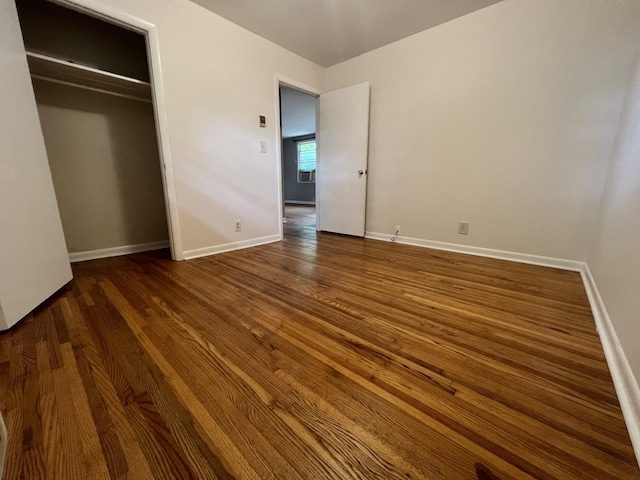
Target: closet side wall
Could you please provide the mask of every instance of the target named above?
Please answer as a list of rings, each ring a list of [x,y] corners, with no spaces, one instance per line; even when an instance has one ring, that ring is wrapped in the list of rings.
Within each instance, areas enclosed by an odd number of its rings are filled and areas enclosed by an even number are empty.
[[[73,253],[169,240],[152,104],[38,80],[33,81],[38,110],[68,249]]]

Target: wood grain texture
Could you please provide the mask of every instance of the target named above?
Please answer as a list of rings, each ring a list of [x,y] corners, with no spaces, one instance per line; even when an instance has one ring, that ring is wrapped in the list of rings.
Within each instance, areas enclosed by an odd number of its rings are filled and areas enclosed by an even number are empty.
[[[152,479],[187,478],[210,479],[623,479],[640,478],[638,469],[579,274],[536,266],[314,232],[312,208],[288,207],[284,242],[178,263],[160,251],[74,264],[75,280],[17,326],[0,337],[0,405],[10,434],[5,479]]]

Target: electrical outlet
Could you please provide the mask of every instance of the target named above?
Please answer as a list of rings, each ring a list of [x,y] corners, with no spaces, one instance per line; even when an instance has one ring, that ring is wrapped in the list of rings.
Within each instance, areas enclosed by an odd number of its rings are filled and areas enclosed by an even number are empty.
[[[238,232],[242,231],[242,222],[240,220],[236,220],[235,223],[235,231]]]
[[[468,233],[469,227],[469,222],[465,221],[460,221],[459,223],[458,234],[465,235],[469,234]]]
[[[400,227],[401,226],[397,225],[395,227],[395,233],[400,233]]]
[[[259,143],[259,151],[262,153],[266,153],[267,150],[266,141],[262,140]]]

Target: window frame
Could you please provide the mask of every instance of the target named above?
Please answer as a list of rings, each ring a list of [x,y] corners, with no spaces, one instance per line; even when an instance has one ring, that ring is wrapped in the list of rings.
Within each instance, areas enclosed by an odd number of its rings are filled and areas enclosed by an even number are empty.
[[[296,140],[296,175],[297,183],[316,183],[317,159],[317,145],[315,137],[311,138]],[[316,145],[316,151],[315,168],[312,170],[304,169],[303,171],[300,167],[300,161],[301,145],[309,144],[312,143]],[[308,179],[302,179],[303,177],[308,175]]]

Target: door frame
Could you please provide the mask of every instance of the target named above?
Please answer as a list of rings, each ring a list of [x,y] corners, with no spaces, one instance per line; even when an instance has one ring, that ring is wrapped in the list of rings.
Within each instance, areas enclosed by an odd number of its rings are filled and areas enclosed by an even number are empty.
[[[284,194],[282,144],[281,117],[280,92],[280,86],[284,86],[295,89],[313,96],[317,98],[322,92],[318,89],[275,73],[274,79],[275,91],[274,100],[275,98],[275,113],[274,118],[276,130],[276,153],[278,192],[278,224],[280,240],[284,239],[283,217],[284,201]],[[318,206],[316,202],[316,230],[318,223],[317,221],[319,213]],[[316,119],[317,117],[317,106],[316,108]]]
[[[62,6],[141,34],[146,38],[147,59],[150,71],[150,80],[160,163],[160,168],[162,179],[171,255],[174,260],[184,260],[178,210],[175,177],[169,135],[167,112],[161,66],[159,44],[157,30],[155,25],[120,10],[93,0],[51,0],[52,2]]]

